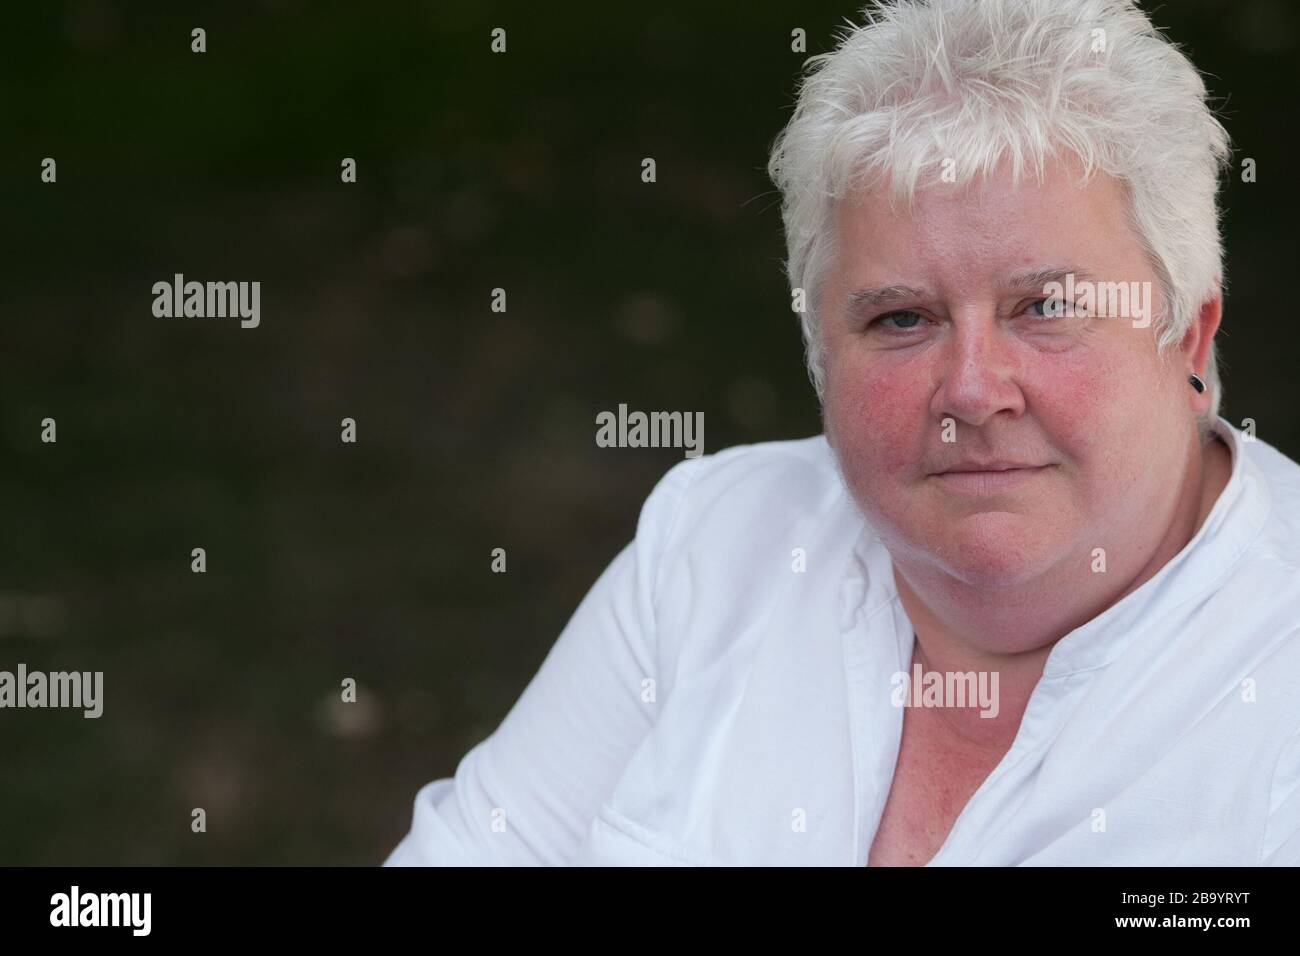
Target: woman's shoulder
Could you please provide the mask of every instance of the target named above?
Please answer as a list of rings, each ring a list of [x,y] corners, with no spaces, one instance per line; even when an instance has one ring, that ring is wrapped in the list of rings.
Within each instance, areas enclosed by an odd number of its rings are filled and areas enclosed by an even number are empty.
[[[1250,459],[1264,477],[1273,495],[1284,500],[1288,509],[1294,511],[1300,504],[1300,464],[1277,447],[1262,439],[1245,437],[1243,433],[1242,445]]]
[[[678,463],[663,476],[652,495],[671,499],[677,521],[687,518],[698,521],[744,518],[760,513],[770,519],[795,518],[823,510],[828,503],[839,498],[844,490],[834,455],[823,434],[803,438],[736,445]]]
[[[1248,470],[1248,476],[1261,482],[1263,487],[1258,493],[1258,499],[1267,510],[1264,533],[1258,543],[1273,559],[1300,570],[1300,464],[1275,446],[1260,438],[1249,438],[1242,435],[1242,445],[1251,466]]]
[[[841,519],[848,498],[833,453],[823,434],[805,438],[738,445],[683,461],[669,469],[646,500],[638,522],[637,538],[662,558],[691,551],[700,561],[745,564],[746,558],[795,537],[804,541],[811,530]]]

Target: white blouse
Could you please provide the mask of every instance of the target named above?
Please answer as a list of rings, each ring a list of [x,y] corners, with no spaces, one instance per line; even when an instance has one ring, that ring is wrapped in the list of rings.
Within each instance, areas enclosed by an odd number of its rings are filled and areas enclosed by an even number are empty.
[[[452,776],[428,782],[416,795],[412,825],[385,865],[864,865],[889,792],[903,728],[892,675],[909,670],[914,635],[895,588],[889,554],[855,509],[823,436],[731,448],[673,466],[644,503],[635,537],[596,581],[518,701],[493,733],[466,753]],[[1219,417],[1214,427],[1232,448],[1232,477],[1193,540],[1150,580],[1054,645],[1009,751],[968,801],[930,865],[1300,865],[1300,465]]]

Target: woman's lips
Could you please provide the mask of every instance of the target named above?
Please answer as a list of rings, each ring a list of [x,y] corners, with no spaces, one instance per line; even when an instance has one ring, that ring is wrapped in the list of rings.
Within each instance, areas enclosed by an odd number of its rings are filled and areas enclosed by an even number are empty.
[[[1008,491],[1019,487],[1030,481],[1051,466],[1046,465],[1032,468],[1020,468],[996,471],[956,471],[940,473],[933,476],[946,488],[952,491],[965,494],[984,495]]]

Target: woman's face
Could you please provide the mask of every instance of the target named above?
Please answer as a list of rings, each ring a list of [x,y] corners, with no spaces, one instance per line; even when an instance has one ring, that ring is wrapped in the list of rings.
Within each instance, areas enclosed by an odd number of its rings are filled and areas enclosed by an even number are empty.
[[[913,209],[892,209],[883,194],[859,194],[838,208],[838,260],[825,285],[821,316],[826,365],[824,412],[827,433],[856,502],[902,566],[929,566],[976,587],[995,588],[1063,580],[1092,568],[1095,548],[1104,548],[1108,564],[1139,564],[1154,550],[1172,518],[1195,441],[1186,363],[1175,348],[1164,364],[1156,353],[1154,319],[1163,306],[1155,275],[1127,221],[1124,194],[1115,180],[1098,173],[1085,187],[1077,184],[1074,167],[1054,165],[1041,184],[1030,177],[1014,189],[1005,173],[965,189],[952,186],[921,193]],[[1093,313],[1053,316],[1044,283],[1056,277],[1065,287],[1072,272],[1076,303],[1089,282],[1095,283]],[[1042,467],[993,481],[979,475],[943,476],[951,467],[996,459]],[[1101,283],[1125,283],[1128,303]]]

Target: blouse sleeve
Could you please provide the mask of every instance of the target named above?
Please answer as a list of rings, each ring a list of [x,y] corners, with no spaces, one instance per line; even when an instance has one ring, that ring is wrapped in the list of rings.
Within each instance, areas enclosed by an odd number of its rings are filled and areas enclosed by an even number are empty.
[[[493,733],[470,749],[459,762],[453,775],[427,783],[416,793],[411,828],[383,865],[564,865],[574,856],[602,802],[608,797],[626,764],[655,721],[654,695],[643,694],[644,681],[654,679],[658,668],[654,603],[661,556],[672,534],[681,497],[707,457],[679,462],[660,480],[642,507],[634,539],[612,560],[588,592],[518,700]]]
[[[1282,749],[1273,776],[1269,814],[1261,851],[1261,866],[1300,866],[1300,728],[1296,729]]]

